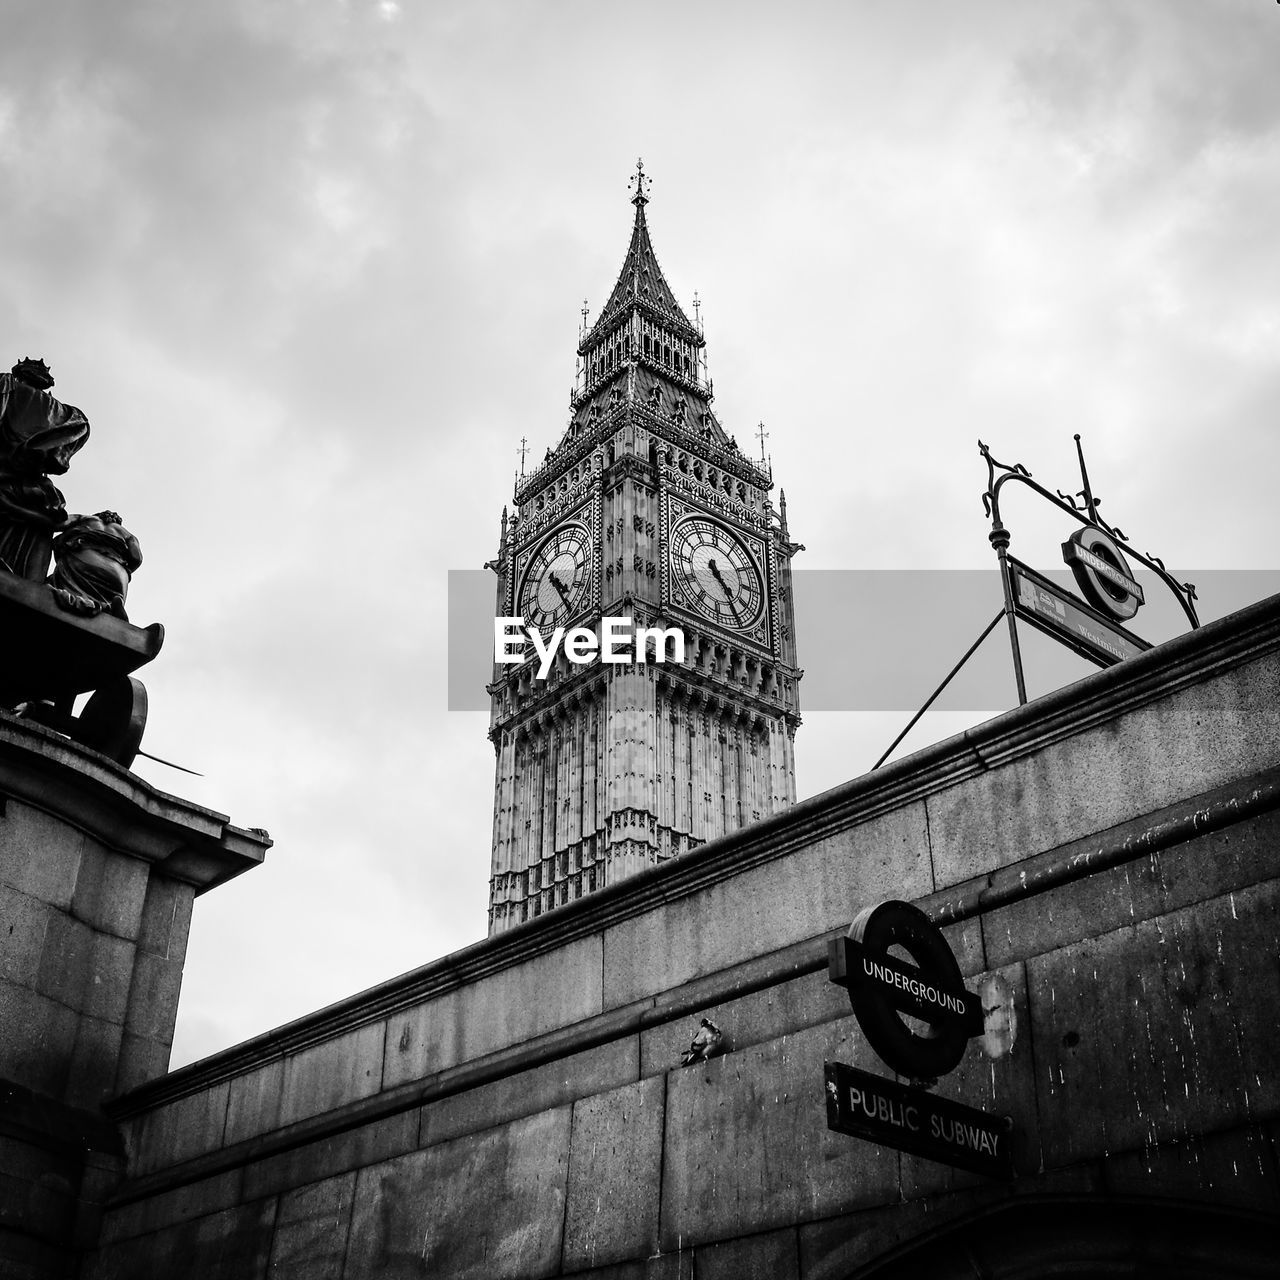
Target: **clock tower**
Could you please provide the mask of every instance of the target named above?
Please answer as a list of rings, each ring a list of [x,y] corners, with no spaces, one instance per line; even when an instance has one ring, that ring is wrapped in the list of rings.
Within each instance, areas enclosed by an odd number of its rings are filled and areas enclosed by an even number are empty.
[[[637,165],[631,240],[620,275],[595,323],[579,332],[578,369],[567,428],[538,468],[518,481],[513,516],[504,511],[497,559],[497,617],[518,618],[548,641],[556,628],[587,628],[600,641],[623,626],[678,632],[685,643],[648,639],[629,660],[608,662],[559,649],[545,660],[528,644],[521,661],[497,664],[489,690],[496,768],[489,932],[498,932],[683,853],[795,802],[793,738],[799,721],[790,560],[800,547],[789,540],[784,495],[774,511],[768,467],[747,458],[713,413],[701,325],[689,322],[657,264],[646,222],[646,176]]]

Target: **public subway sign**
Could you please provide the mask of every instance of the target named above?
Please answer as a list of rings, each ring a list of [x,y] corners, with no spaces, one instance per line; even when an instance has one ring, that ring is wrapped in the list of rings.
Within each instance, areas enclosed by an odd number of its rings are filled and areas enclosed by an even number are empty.
[[[1012,1180],[1014,1173],[1011,1149],[1013,1121],[876,1075],[838,1062],[824,1063],[828,1129],[997,1179]]]
[[[911,1078],[934,1080],[956,1068],[963,1056],[969,1039],[983,1032],[982,1002],[965,988],[957,962],[943,934],[919,908],[905,902],[888,901],[863,911],[854,920],[847,934],[830,941],[828,960],[829,980],[848,989],[853,1011],[870,1046],[893,1071]],[[890,947],[906,953],[914,964],[890,954]]]

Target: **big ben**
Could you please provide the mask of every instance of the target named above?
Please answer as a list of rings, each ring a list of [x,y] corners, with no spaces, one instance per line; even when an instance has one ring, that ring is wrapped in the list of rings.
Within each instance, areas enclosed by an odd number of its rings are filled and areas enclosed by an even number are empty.
[[[568,425],[537,469],[518,480],[511,516],[504,510],[497,559],[496,616],[548,633],[576,628],[596,633],[623,620],[652,634],[679,634],[684,652],[638,651],[628,663],[559,653],[544,661],[532,650],[493,667],[490,732],[497,759],[488,931],[495,934],[693,849],[707,841],[791,805],[795,799],[794,736],[800,720],[790,560],[799,547],[788,538],[785,496],[774,509],[769,467],[747,457],[713,412],[701,326],[690,322],[658,266],[646,222],[646,175],[636,166],[632,236],[619,278],[593,325],[583,325]]]

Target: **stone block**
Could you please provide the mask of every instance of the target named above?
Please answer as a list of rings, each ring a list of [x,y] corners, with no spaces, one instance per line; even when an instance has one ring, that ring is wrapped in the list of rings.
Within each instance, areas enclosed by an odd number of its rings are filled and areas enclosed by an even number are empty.
[[[0,820],[0,882],[20,891],[30,897],[64,910],[70,907],[86,838],[81,832],[55,817],[21,802],[10,799]]]
[[[224,1141],[227,1147],[280,1127],[281,1095],[285,1071],[284,1059],[276,1059],[262,1066],[235,1077],[230,1082],[227,1120]]]
[[[135,965],[135,948],[132,942],[109,934],[97,933],[93,936],[86,983],[80,1006],[88,1016],[124,1025]]]
[[[45,937],[50,918],[56,914],[56,909],[6,885],[0,884],[0,952],[0,979],[22,987],[37,988]]]
[[[742,1235],[898,1199],[898,1154],[827,1129],[822,1065],[829,1059],[874,1071],[879,1067],[851,1017],[805,1030],[700,1064],[674,1070],[668,1077],[667,1114],[662,1195],[661,1242],[665,1250]]]
[[[1046,1166],[1056,1167],[1102,1154],[1156,1146],[1200,1132],[1236,1126],[1243,1116],[1272,1114],[1280,1103],[1280,1082],[1274,1070],[1274,1029],[1280,1018],[1280,974],[1258,958],[1280,952],[1280,920],[1276,909],[1280,886],[1271,882],[1085,941],[1027,962],[1035,1057],[1041,1077],[1040,1113]]]
[[[657,1076],[575,1102],[573,1111],[563,1252],[563,1267],[570,1271],[653,1254],[657,1245],[662,1148],[665,1076]]]
[[[390,1019],[388,1026],[385,1087],[416,1080],[590,1017],[601,1011],[601,939],[597,935],[573,941],[467,985],[445,993]]]
[[[1274,696],[1280,657],[1274,654],[1102,723],[1031,754],[1000,763],[989,771],[927,798],[935,869],[941,888],[1108,828],[1280,763],[1280,701]]]
[[[781,859],[756,866],[607,929],[604,936],[605,1007],[614,1008],[672,988],[762,954],[847,925],[861,908],[885,898],[915,899],[933,890],[923,804],[911,804],[805,846]]]
[[[78,1107],[95,1111],[105,1099],[114,1095],[123,1029],[120,1023],[83,1016],[79,1020],[72,1055],[66,1101]]]
[[[543,1064],[431,1102],[423,1107],[422,1146],[427,1146],[633,1082],[639,1077],[637,1037],[629,1036]]]
[[[133,941],[138,935],[150,869],[144,861],[105,849],[92,839],[85,839],[71,906],[71,914],[100,933],[106,933]]]
[[[149,1111],[131,1123],[130,1170],[132,1176],[140,1176],[222,1147],[226,1119],[229,1084],[225,1081],[210,1088],[178,1099]]]
[[[132,1035],[168,1043],[172,1042],[183,973],[183,962],[138,949],[135,956],[133,979],[129,994],[125,1026]]]
[[[1116,1156],[1104,1163],[1103,1174],[1108,1193],[1117,1196],[1150,1197],[1216,1204],[1275,1215],[1280,1209],[1280,1194],[1273,1151],[1268,1137],[1259,1127],[1247,1126],[1220,1133],[1193,1136],[1181,1143],[1166,1144]]]
[[[0,1076],[46,1096],[61,1099],[65,1094],[79,1019],[76,1013],[57,1001],[31,990],[0,981],[0,1028],[7,1028],[6,1034],[0,1036]]]
[[[1267,864],[1269,852],[1280,842],[1280,813],[1272,813],[1134,860],[987,913],[982,919],[989,963],[997,965],[1043,953],[1245,887],[1275,873]],[[1120,836],[1124,829],[1061,848],[1057,855],[1065,860]],[[1145,819],[1132,827],[1146,828]]]
[[[78,1012],[83,1008],[90,977],[96,935],[90,927],[59,910],[48,918],[36,988],[38,992]]]
[[[655,1255],[641,1260],[635,1260],[574,1273],[574,1280],[694,1280],[694,1252],[691,1247],[682,1251]]]
[[[737,998],[701,1008],[685,1016],[648,1027],[640,1034],[642,1076],[665,1072],[679,1066],[682,1053],[687,1050],[704,1016],[721,1029],[723,1052],[730,1052],[775,1039],[783,1034],[848,1016],[851,1009],[847,990],[828,981],[824,972],[809,974]]]
[[[321,1043],[285,1059],[280,1121],[282,1125],[325,1112],[377,1092],[381,1086],[383,1070],[383,1044],[387,1024],[378,1021]]]
[[[171,1054],[171,1045],[169,1041],[134,1035],[126,1030],[122,1038],[115,1089],[116,1093],[122,1093],[167,1073]]]
[[[101,1241],[107,1243],[150,1234],[236,1206],[242,1199],[242,1170],[235,1169],[219,1175],[183,1185],[169,1191],[109,1209],[104,1214]]]
[[[31,1142],[0,1134],[0,1229],[22,1233],[50,1243],[63,1243],[69,1238],[75,1215],[77,1182],[79,1177],[78,1157],[65,1152],[52,1151]]]
[[[453,1280],[501,1280],[554,1275],[559,1268],[570,1132],[570,1108],[563,1107],[445,1143],[362,1170],[357,1180],[350,1238],[362,1243],[348,1258],[343,1280],[396,1280],[400,1277],[447,1275]],[[484,1213],[478,1213],[475,1198],[452,1191],[461,1188],[483,1188]]]
[[[415,1149],[419,1146],[419,1110],[410,1109],[265,1158],[248,1165],[245,1171],[245,1195],[249,1200],[286,1191],[304,1184],[382,1162]]]
[[[47,1280],[51,1277],[62,1277],[74,1274],[76,1260],[69,1250],[58,1245],[39,1240],[29,1235],[0,1226],[0,1274],[7,1280]]]
[[[784,1230],[743,1237],[718,1244],[697,1246],[695,1266],[698,1280],[799,1280],[797,1233],[793,1227]]]
[[[298,1188],[280,1197],[271,1250],[269,1274],[272,1280],[341,1280],[344,1255],[346,1251],[357,1175],[353,1172]]]
[[[152,873],[147,884],[138,936],[138,950],[176,961],[180,964],[184,962],[195,891],[191,885]]]
[[[87,1260],[81,1272],[85,1280],[140,1280],[151,1277],[198,1276],[200,1280],[266,1280],[267,1267],[276,1202],[272,1199],[226,1209],[145,1235],[105,1245]]]

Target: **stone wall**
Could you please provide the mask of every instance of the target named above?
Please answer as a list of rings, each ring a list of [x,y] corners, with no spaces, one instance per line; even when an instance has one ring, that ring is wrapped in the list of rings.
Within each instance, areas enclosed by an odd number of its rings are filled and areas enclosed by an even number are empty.
[[[203,1277],[546,1276],[847,1277],[913,1242],[938,1251],[937,1230],[951,1223],[968,1256],[1005,1249],[981,1274],[1017,1275],[1011,1251],[1081,1249],[1158,1269],[1175,1256],[1184,1274],[1250,1274],[1276,1225],[1280,915],[1280,597],[1174,641],[666,865],[127,1094],[112,1105],[129,1153],[129,1179],[114,1196],[85,1275],[104,1278],[193,1272]],[[826,1130],[822,1062],[834,1059],[887,1075],[861,1039],[845,993],[826,979],[826,943],[861,907],[885,898],[912,899],[944,927],[970,985],[996,971],[1011,983],[1020,1031],[1011,1056],[992,1063],[974,1045],[937,1091],[1015,1119],[1018,1178],[1006,1186]],[[724,1029],[727,1053],[706,1064],[680,1067],[680,1054],[703,1015]],[[875,1274],[921,1275],[909,1257]],[[971,1226],[998,1209],[1001,1233]],[[1191,1239],[1210,1255],[1193,1271]]]
[[[0,713],[0,1275],[64,1275],[76,1248],[96,1238],[97,1218],[91,1210],[120,1179],[124,1154],[118,1130],[101,1115],[101,1102],[167,1071],[194,895],[261,861],[268,840],[263,834],[237,831],[226,818],[166,796],[108,760],[37,726]]]

